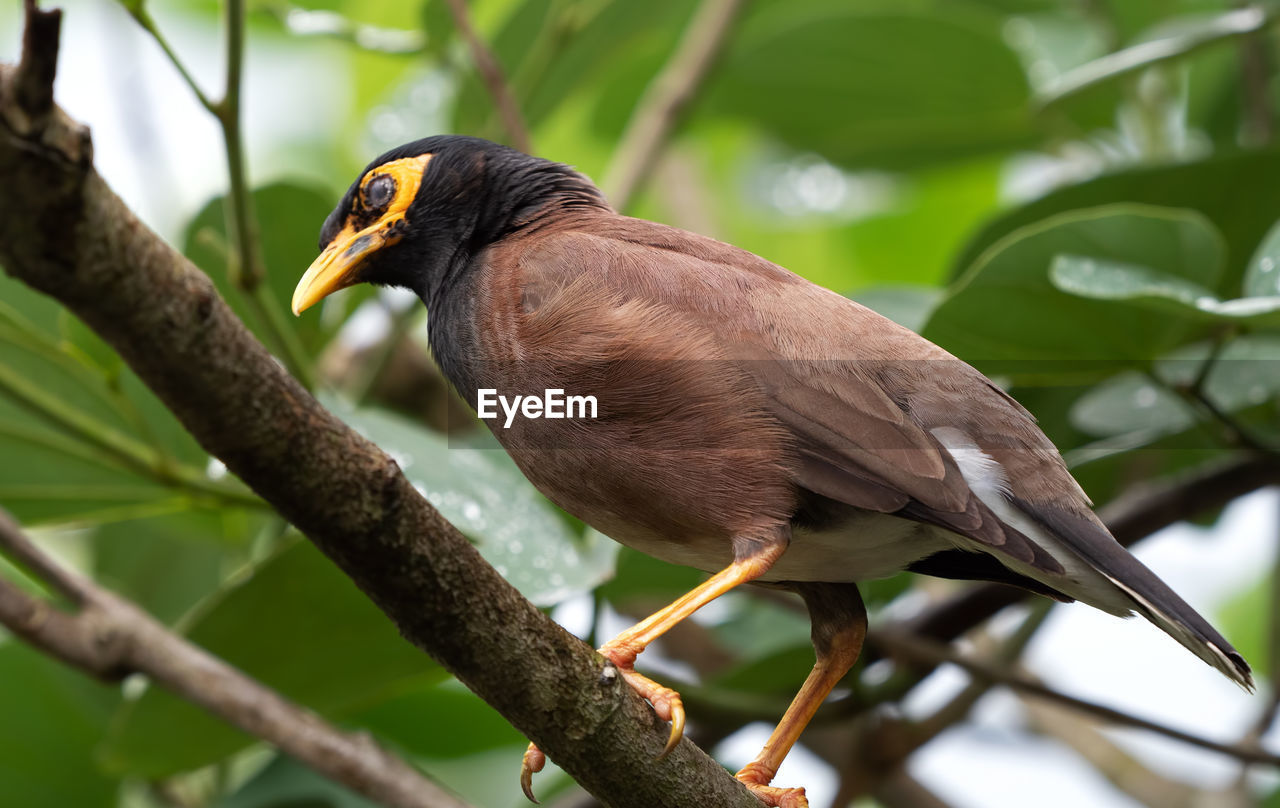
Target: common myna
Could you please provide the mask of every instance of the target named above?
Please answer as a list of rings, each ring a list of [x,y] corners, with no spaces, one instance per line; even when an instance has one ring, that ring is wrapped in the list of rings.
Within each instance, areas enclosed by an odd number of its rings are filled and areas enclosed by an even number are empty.
[[[593,183],[571,168],[476,138],[437,135],[382,154],[363,171],[322,226],[319,256],[298,284],[291,306],[297,314],[336,290],[360,282],[409,287],[429,308],[429,344],[444,374],[481,415],[501,413],[485,421],[533,484],[560,507],[624,544],[664,560],[713,572],[708,581],[599,649],[672,726],[668,750],[681,736],[684,714],[678,694],[635,672],[636,654],[703,605],[742,583],[765,582],[799,593],[811,614],[817,664],[758,757],[736,775],[768,805],[806,806],[802,789],[770,787],[774,773],[819,705],[858,659],[867,618],[856,584],[907,569],[941,577],[1004,581],[1063,601],[1078,600],[1115,615],[1141,614],[1234,681],[1251,689],[1250,666],[1213,627],[1113,539],[1029,412],[979,372],[907,329],[758,256],[710,238],[616,213]],[[524,785],[544,761],[533,747],[525,757]],[[562,406],[576,396],[579,412]]]

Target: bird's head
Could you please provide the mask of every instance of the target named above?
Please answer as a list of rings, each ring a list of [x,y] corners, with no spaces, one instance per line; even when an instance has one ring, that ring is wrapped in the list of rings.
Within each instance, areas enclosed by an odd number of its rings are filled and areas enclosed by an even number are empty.
[[[607,203],[591,182],[567,166],[534,157],[479,138],[443,135],[423,139],[386,152],[365,168],[324,223],[320,236],[321,253],[296,286],[291,305],[297,315],[333,292],[360,282],[408,287],[424,297],[483,248],[559,209],[581,207],[607,208]]]

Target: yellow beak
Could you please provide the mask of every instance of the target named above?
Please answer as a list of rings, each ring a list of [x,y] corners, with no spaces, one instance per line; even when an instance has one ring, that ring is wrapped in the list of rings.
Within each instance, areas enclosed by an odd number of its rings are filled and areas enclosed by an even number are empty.
[[[361,183],[361,190],[371,179],[389,177],[394,180],[396,191],[381,217],[373,224],[356,231],[350,222],[334,237],[308,269],[296,287],[292,300],[292,312],[297,315],[334,292],[360,282],[358,270],[368,258],[382,248],[395,243],[403,237],[405,215],[420,187],[426,167],[432,156],[428,153],[386,163],[367,173]]]
[[[385,222],[380,222],[359,232],[354,232],[350,226],[343,229],[329,244],[310,266],[297,285],[292,298],[292,312],[297,315],[334,292],[359,282],[356,271],[366,258],[387,244]]]

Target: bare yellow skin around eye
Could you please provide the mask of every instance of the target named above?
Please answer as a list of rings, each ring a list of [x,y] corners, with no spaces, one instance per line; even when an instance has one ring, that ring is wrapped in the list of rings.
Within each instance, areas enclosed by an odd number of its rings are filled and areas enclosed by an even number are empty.
[[[404,220],[407,210],[416,196],[431,155],[423,154],[386,163],[368,172],[360,184],[361,199],[368,183],[377,176],[390,176],[396,183],[396,192],[380,217],[370,225],[357,229],[355,212],[349,213],[345,225],[310,266],[295,289],[291,306],[295,316],[332,293],[357,282],[355,270],[375,252],[400,240],[402,231],[394,225]]]

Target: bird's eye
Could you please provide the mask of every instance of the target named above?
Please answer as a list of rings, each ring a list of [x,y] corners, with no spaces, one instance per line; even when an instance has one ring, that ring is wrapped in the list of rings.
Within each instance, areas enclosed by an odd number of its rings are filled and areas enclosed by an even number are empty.
[[[381,209],[390,203],[396,192],[396,182],[392,177],[385,175],[379,175],[370,180],[365,187],[363,194],[366,205],[372,209]]]

